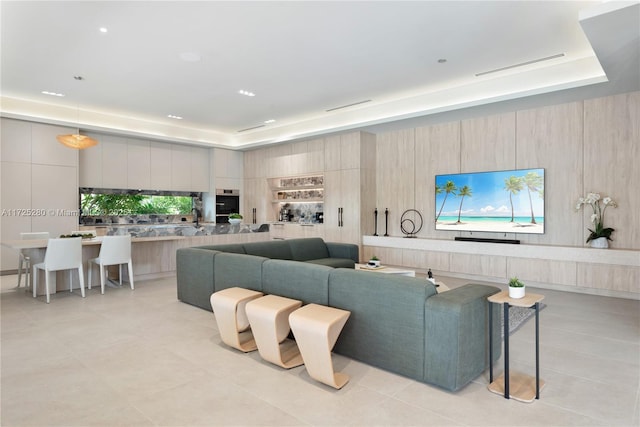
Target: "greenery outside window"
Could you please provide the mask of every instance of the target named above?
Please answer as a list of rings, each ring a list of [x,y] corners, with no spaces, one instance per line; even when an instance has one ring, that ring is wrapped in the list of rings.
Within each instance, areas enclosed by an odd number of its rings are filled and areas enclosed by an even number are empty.
[[[146,192],[139,190],[115,190],[93,189],[80,189],[80,205],[82,216],[108,216],[157,214],[164,215],[188,215],[193,213],[193,208],[201,198],[200,193],[184,193],[149,191],[156,194],[143,194]]]

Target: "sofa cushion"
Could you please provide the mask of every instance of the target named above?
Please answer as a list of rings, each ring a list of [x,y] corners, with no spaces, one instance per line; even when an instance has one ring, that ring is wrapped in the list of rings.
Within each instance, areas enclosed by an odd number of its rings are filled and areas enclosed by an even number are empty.
[[[266,293],[278,295],[302,301],[304,303],[314,303],[324,305],[328,305],[328,277],[333,268],[325,266],[286,260],[268,260],[263,263],[263,287],[262,291]]]
[[[286,241],[291,250],[293,260],[298,261],[304,261],[329,258],[329,252],[325,243],[322,238],[301,238],[299,239],[291,239]]]
[[[321,259],[313,259],[305,261],[304,262],[327,266],[335,268],[346,268],[355,269],[355,263],[352,259],[336,258],[323,258]]]
[[[283,240],[273,240],[271,241],[266,241],[247,243],[244,244],[244,249],[247,254],[259,256],[267,258],[276,259],[289,260],[293,259],[292,256],[291,250],[287,241]]]
[[[238,287],[245,288],[257,291],[262,291],[262,264],[267,258],[255,256],[232,253],[225,253],[221,252],[217,254],[221,257],[214,261],[214,265],[213,273],[215,285],[215,291],[219,291],[231,287]]]
[[[435,287],[422,279],[403,276],[394,276],[373,272],[366,272],[348,269],[333,269],[329,275],[330,306],[351,311],[351,315],[340,335],[334,349],[338,353],[399,374],[414,378],[424,378],[424,350],[425,346],[424,327],[424,306],[425,300],[435,294]]]
[[[218,245],[207,245],[199,246],[196,248],[214,250],[222,252],[233,253],[244,254],[246,253],[243,244],[222,244]]]

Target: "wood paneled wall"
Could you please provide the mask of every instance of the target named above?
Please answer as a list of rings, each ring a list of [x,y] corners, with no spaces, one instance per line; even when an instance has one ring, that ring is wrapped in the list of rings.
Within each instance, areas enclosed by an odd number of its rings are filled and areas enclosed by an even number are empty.
[[[377,204],[382,213],[387,206],[390,210],[389,235],[401,236],[400,217],[406,209],[419,209],[424,219],[424,226],[418,237],[450,240],[455,235],[470,236],[468,232],[435,232],[434,179],[435,174],[511,169],[545,168],[545,235],[508,234],[500,237],[521,239],[522,243],[565,246],[585,246],[590,212],[575,212],[575,204],[578,198],[592,191],[613,197],[620,207],[607,210],[606,225],[616,229],[611,247],[640,250],[640,91],[625,94],[497,115],[377,134]],[[494,233],[473,233],[473,237],[497,237]]]

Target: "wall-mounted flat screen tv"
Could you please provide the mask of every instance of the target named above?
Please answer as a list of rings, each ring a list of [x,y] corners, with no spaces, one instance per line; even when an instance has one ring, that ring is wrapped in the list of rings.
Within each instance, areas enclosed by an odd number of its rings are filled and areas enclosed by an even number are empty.
[[[435,230],[512,233],[544,234],[544,169],[521,169],[513,170],[435,175]]]

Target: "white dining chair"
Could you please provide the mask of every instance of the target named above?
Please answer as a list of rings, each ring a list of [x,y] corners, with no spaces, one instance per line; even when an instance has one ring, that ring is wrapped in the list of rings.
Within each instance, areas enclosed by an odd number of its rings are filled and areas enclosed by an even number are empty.
[[[29,287],[31,283],[29,279],[31,272],[31,259],[27,251],[23,249],[19,254],[18,277],[18,283],[16,288],[19,288],[21,284],[21,278],[24,271],[25,277],[25,288]],[[50,239],[50,232],[20,232],[20,238],[23,240]]]
[[[82,297],[85,298],[84,279],[84,273],[82,259],[82,238],[53,238],[48,241],[44,262],[33,265],[33,298],[37,297],[38,269],[44,270],[45,274],[46,303],[50,303],[50,272],[62,270],[69,270],[78,269],[79,281]],[[69,286],[70,292],[73,292],[73,277],[71,273],[69,275]]]
[[[119,265],[119,284],[122,285],[122,265],[127,263],[128,276],[131,289],[134,290],[133,272],[131,254],[131,234],[120,236],[106,236],[102,237],[102,242],[100,252],[98,257],[89,260],[88,283],[88,288],[91,289],[92,283],[92,276],[93,264],[98,264],[100,272],[101,293],[104,294],[105,284],[105,279],[108,273],[104,267],[111,265]]]

